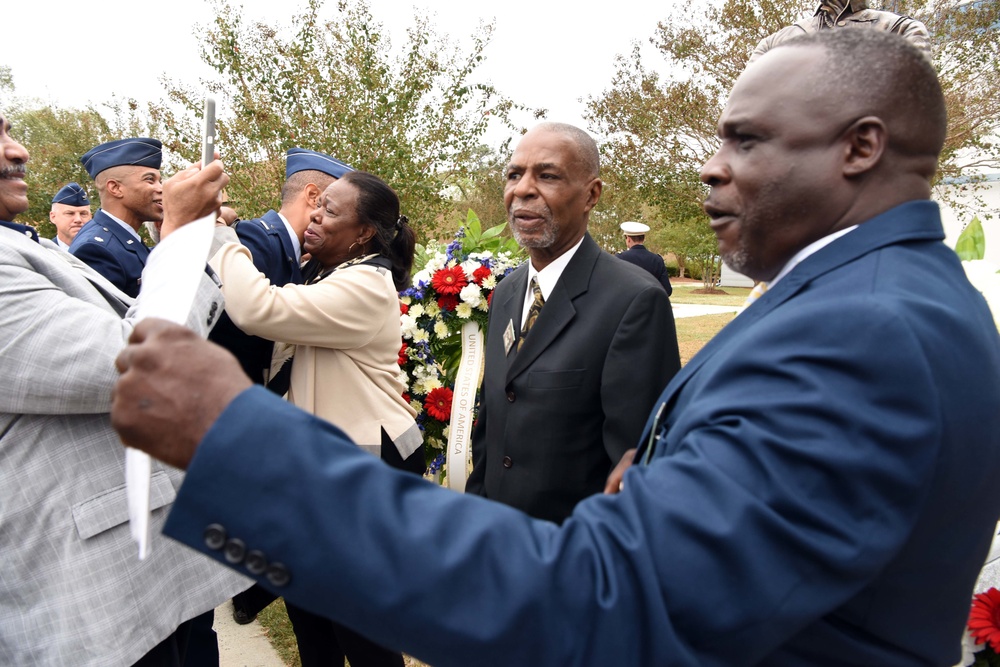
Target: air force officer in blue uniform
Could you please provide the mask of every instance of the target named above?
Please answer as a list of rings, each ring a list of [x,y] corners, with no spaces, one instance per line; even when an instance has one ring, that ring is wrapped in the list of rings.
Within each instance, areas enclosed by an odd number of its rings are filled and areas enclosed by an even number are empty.
[[[281,206],[279,211],[269,210],[259,218],[239,221],[234,228],[241,243],[250,250],[254,266],[276,286],[303,283],[300,267],[303,234],[324,190],[332,181],[353,170],[350,166],[326,154],[300,148],[292,148],[287,151],[285,182],[281,192]],[[271,370],[273,342],[242,332],[225,314],[210,335],[211,340],[225,347],[233,353],[254,382],[267,385],[273,381]],[[271,387],[277,394],[284,394],[288,387],[286,372]]]
[[[701,170],[709,194],[704,206],[727,264],[772,287],[703,348],[669,383],[648,420],[637,457],[624,475],[620,493],[585,498],[561,526],[391,470],[352,445],[341,431],[250,385],[231,357],[172,324],[146,322],[122,357],[113,416],[123,438],[189,471],[163,531],[282,592],[285,598],[434,665],[645,666],[944,666],[956,664],[973,587],[1000,515],[1000,337],[983,296],[970,285],[954,251],[948,248],[930,187],[946,132],[945,104],[935,71],[920,51],[897,36],[870,29],[821,32],[775,48],[750,65],[736,83],[718,125],[721,147]],[[233,489],[256,488],[259,494],[233,496]],[[278,440],[295,444],[269,456]]]
[[[49,217],[58,232],[52,240],[60,250],[68,251],[70,245],[75,237],[86,223],[92,219],[92,212],[90,206],[90,201],[84,189],[78,183],[70,182],[59,190],[52,199]]]
[[[68,250],[92,267],[130,297],[136,297],[139,292],[142,272],[150,252],[137,232],[145,221],[160,222],[163,218],[162,191],[160,170],[162,147],[158,140],[147,138],[130,138],[104,143],[92,149],[82,156],[81,161],[88,173],[94,180],[99,192],[101,207],[90,221],[82,227]]]

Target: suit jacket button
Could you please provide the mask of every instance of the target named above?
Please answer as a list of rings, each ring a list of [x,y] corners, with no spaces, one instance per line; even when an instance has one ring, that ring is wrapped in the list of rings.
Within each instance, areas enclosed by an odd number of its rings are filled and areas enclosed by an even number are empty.
[[[233,564],[237,564],[242,563],[246,555],[246,546],[244,542],[237,538],[232,538],[227,541],[225,545],[224,554],[226,561]]]
[[[267,560],[263,552],[256,550],[251,550],[246,553],[245,565],[248,571],[254,575],[263,575],[267,569]]]
[[[224,527],[220,524],[213,523],[206,528],[203,534],[204,541],[207,547],[213,550],[221,550],[225,545],[227,536]]]
[[[512,459],[508,456],[504,456],[502,460],[502,463],[503,467],[508,469],[512,467],[513,463]]]
[[[506,395],[507,400],[511,403],[515,402],[516,398],[516,395],[514,391],[508,391]]]
[[[290,573],[285,565],[277,561],[266,568],[265,576],[270,583],[277,587],[283,587],[289,584],[290,580]]]

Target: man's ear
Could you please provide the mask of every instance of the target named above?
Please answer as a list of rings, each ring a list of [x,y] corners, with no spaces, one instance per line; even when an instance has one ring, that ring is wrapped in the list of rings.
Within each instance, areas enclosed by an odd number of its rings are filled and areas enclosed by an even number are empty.
[[[845,160],[843,169],[845,177],[854,177],[874,169],[880,162],[886,150],[888,139],[888,132],[885,124],[880,118],[873,116],[866,116],[857,120],[846,129],[843,136],[845,143]]]
[[[105,191],[115,198],[123,198],[124,194],[124,187],[120,181],[112,178],[108,178],[105,187]]]
[[[304,189],[306,201],[311,210],[319,206],[319,199],[323,191],[315,184],[309,182]]]
[[[592,180],[589,186],[586,210],[588,212],[594,208],[599,200],[603,189],[603,182],[598,178]]]

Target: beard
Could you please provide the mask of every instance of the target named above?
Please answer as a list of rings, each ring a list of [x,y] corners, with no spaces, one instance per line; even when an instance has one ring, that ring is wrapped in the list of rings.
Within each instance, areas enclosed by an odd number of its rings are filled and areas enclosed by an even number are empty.
[[[514,239],[523,248],[533,248],[538,249],[551,247],[555,242],[558,237],[558,233],[559,229],[558,224],[549,217],[545,217],[545,224],[538,235],[526,235],[521,232],[514,217],[511,214],[508,219]]]

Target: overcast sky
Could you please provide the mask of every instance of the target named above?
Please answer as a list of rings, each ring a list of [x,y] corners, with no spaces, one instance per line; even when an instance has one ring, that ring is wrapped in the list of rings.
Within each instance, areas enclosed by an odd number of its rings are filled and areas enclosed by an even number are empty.
[[[208,0],[168,0],[158,3],[111,0],[100,1],[31,0],[5,3],[3,13],[4,33],[0,64],[11,66],[17,94],[62,107],[79,107],[111,99],[133,97],[142,102],[163,98],[160,75],[193,84],[209,72],[198,56],[198,26],[207,27],[213,15]],[[386,27],[395,45],[403,45],[416,8],[427,10],[439,34],[446,34],[467,52],[470,35],[482,21],[496,20],[496,30],[477,80],[490,80],[502,93],[528,106],[549,108],[548,118],[583,126],[584,97],[599,94],[611,84],[615,54],[630,52],[633,40],[644,44],[647,66],[661,70],[663,60],[647,42],[675,0],[625,0],[596,2],[592,0],[551,0],[523,3],[473,3],[454,0],[370,0],[372,15]],[[289,14],[304,5],[303,1],[244,0],[244,18],[289,25]],[[337,0],[327,0],[323,15],[333,16]]]

